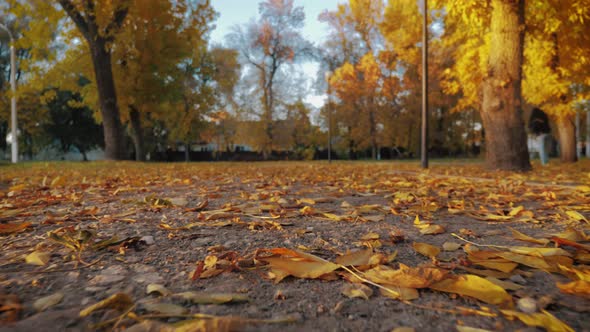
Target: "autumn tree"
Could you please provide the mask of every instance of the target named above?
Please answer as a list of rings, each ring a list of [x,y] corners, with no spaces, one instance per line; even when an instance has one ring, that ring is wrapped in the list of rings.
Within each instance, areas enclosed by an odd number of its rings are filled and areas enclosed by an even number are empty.
[[[301,35],[299,30],[303,25],[305,17],[303,7],[294,7],[294,0],[267,0],[259,5],[260,18],[243,27],[237,26],[229,36],[230,43],[240,51],[240,55],[247,66],[256,76],[258,89],[260,93],[260,112],[256,112],[264,126],[263,141],[261,145],[264,157],[268,158],[273,147],[273,123],[275,119],[277,110],[277,85],[282,72],[291,64],[306,57],[312,49],[309,44]]]
[[[446,10],[444,39],[464,45],[456,49],[454,54],[456,59],[455,70],[446,72],[447,79],[453,77],[446,85],[447,90],[462,91],[463,97],[459,102],[461,107],[473,107],[480,111],[485,131],[486,164],[488,168],[495,169],[525,171],[530,169],[523,115],[522,86],[522,69],[523,61],[525,5],[524,0],[493,0],[489,3],[456,0],[448,2],[439,2]],[[464,25],[469,25],[470,29],[465,29]]]
[[[73,0],[58,0],[62,7],[74,23],[86,41],[90,50],[98,92],[100,108],[103,126],[105,143],[105,158],[110,159],[126,159],[126,152],[123,128],[121,123],[114,77],[112,67],[112,45],[129,11],[130,0],[110,1],[93,0],[89,1]]]
[[[582,0],[556,1],[545,0],[528,3],[526,10],[526,25],[527,29],[524,70],[525,79],[523,88],[524,96],[528,102],[541,108],[550,115],[556,124],[561,157],[563,162],[572,162],[577,160],[576,152],[575,123],[576,105],[588,97],[588,93],[583,91],[576,91],[576,87],[588,85],[590,80],[587,74],[590,70],[590,37],[588,33],[590,29],[590,2]]]

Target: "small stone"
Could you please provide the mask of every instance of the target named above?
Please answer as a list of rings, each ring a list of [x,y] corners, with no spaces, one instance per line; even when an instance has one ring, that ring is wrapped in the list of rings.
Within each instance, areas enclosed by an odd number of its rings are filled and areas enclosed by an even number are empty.
[[[310,232],[314,230],[314,227],[310,226],[308,227],[306,227],[306,231],[309,231]]]
[[[71,271],[66,274],[66,279],[69,281],[75,281],[79,278],[80,274],[80,272],[78,271]]]
[[[106,288],[102,287],[89,286],[84,289],[85,291],[93,293],[103,292],[105,289]]]
[[[519,284],[523,284],[523,285],[527,283],[525,279],[520,275],[518,274],[516,274],[511,276],[510,275],[509,279],[514,282]]]
[[[125,279],[127,277],[120,275],[102,274],[95,277],[89,281],[89,284],[94,285],[107,285],[119,282]]]
[[[147,245],[151,245],[155,244],[155,241],[153,236],[144,236],[140,238],[140,241],[142,241]]]
[[[139,283],[155,284],[162,283],[164,280],[158,273],[154,272],[150,273],[145,273],[137,275],[132,279],[136,282]]]
[[[532,298],[528,297],[523,297],[525,298],[522,298],[517,301],[517,305],[518,309],[525,313],[533,313],[537,311],[537,305],[536,301]]]

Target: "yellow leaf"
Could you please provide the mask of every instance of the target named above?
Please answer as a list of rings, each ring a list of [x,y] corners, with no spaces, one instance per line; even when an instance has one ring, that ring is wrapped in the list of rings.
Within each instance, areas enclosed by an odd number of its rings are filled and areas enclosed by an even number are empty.
[[[27,184],[18,184],[20,185],[16,185],[9,187],[9,192],[20,191],[21,191],[27,188]]]
[[[443,226],[439,225],[432,224],[420,230],[420,232],[421,234],[426,235],[431,235],[440,234],[445,232],[445,228]]]
[[[436,268],[420,267],[416,268],[412,268],[400,263],[399,269],[395,270],[381,265],[364,272],[363,276],[367,279],[373,282],[384,285],[396,287],[413,288],[426,288],[431,284],[439,281],[446,277],[448,271]]]
[[[373,232],[369,232],[361,237],[361,240],[367,241],[368,240],[376,240],[380,238],[380,235],[377,233]]]
[[[133,301],[127,294],[123,293],[116,293],[106,299],[92,305],[91,305],[80,311],[79,316],[84,317],[88,316],[94,312],[94,311],[99,310],[104,308],[108,308],[121,310],[125,310],[129,308],[133,305]]]
[[[535,256],[539,257],[556,256],[571,256],[571,254],[563,249],[559,248],[548,248],[528,247],[516,246],[512,246],[507,248],[514,253]]]
[[[545,239],[540,239],[534,238],[520,232],[513,228],[509,227],[512,233],[513,238],[517,240],[529,242],[538,244],[543,245],[547,245],[550,241],[551,240]]]
[[[582,230],[578,230],[574,228],[570,227],[568,227],[564,232],[556,234],[554,234],[554,236],[576,242],[586,241],[590,240],[590,236],[586,235]]]
[[[321,215],[331,220],[336,221],[343,221],[348,219],[348,217],[346,216],[337,215],[330,213],[321,213]]]
[[[394,299],[399,300],[404,300],[408,301],[413,300],[419,298],[419,294],[417,290],[413,288],[399,287],[390,288],[386,289],[380,289],[381,295]]]
[[[590,223],[583,215],[576,211],[570,210],[569,210],[565,212],[570,218],[576,221],[583,221],[587,223]]]
[[[483,278],[473,275],[461,275],[443,280],[430,286],[429,288],[439,291],[453,293],[473,297],[486,303],[504,306],[512,306],[512,297],[501,287]]]
[[[429,257],[435,257],[440,253],[440,249],[438,247],[425,243],[415,242],[411,245],[414,249],[414,250],[423,255]]]
[[[557,286],[562,292],[579,296],[585,297],[590,299],[590,282],[582,280],[572,281],[574,282],[564,283],[557,283]]]
[[[509,310],[500,310],[507,318],[512,319],[517,318],[525,324],[529,326],[535,326],[545,328],[549,332],[574,332],[574,330],[566,324],[552,315],[548,312],[542,309],[540,313],[534,313],[530,314]]]
[[[297,202],[299,204],[304,204],[315,205],[316,203],[316,201],[312,199],[308,198],[300,198],[302,199],[298,199]]]
[[[27,264],[36,265],[42,266],[47,264],[51,258],[51,254],[46,252],[34,251],[25,257],[25,260]]]
[[[339,265],[320,258],[316,256],[299,251],[285,248],[277,248],[269,250],[259,252],[259,254],[267,252],[274,254],[269,257],[263,257],[257,256],[256,259],[268,263],[271,270],[275,275],[275,282],[278,282],[285,277],[290,275],[299,278],[309,278],[313,279],[329,273],[339,268]]]
[[[373,293],[373,290],[369,287],[363,284],[345,284],[344,288],[343,286],[342,294],[350,298],[354,298],[359,297],[368,300]]]
[[[464,326],[457,325],[456,327],[458,332],[492,332],[489,330],[477,328],[472,327]]]
[[[149,294],[154,293],[158,293],[163,296],[166,296],[171,294],[171,292],[166,288],[162,285],[158,284],[148,284],[147,288],[146,289],[146,293]]]
[[[366,250],[361,250],[343,255],[336,258],[335,261],[338,264],[349,266],[357,266],[368,265],[373,254],[373,249],[364,249]]]
[[[498,256],[511,261],[527,266],[535,268],[544,270],[546,271],[551,270],[551,266],[541,257],[519,254],[511,252],[499,252]]]
[[[66,181],[65,177],[59,176],[58,176],[52,180],[50,186],[53,187],[62,186],[64,185]]]
[[[511,216],[515,216],[517,215],[524,210],[524,208],[523,206],[520,206],[513,208],[509,213],[508,215]]]

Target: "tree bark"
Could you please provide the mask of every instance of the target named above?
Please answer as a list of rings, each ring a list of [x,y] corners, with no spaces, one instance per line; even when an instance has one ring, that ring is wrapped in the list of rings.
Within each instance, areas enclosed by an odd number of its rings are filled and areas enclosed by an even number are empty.
[[[141,123],[141,114],[134,106],[130,106],[130,121],[132,128],[132,133],[131,135],[135,150],[135,157],[136,161],[145,161],[145,147],[143,131]]]
[[[527,171],[531,169],[528,152],[523,118],[521,92],[521,84],[523,56],[524,26],[524,0],[492,0],[491,41],[487,72],[487,76],[484,80],[483,85],[482,119],[486,134],[486,166],[490,169],[521,171]]]
[[[558,131],[559,142],[560,152],[560,158],[562,162],[577,162],[576,145],[576,140],[574,120],[572,116],[561,116],[556,119],[556,123]]]
[[[189,162],[190,160],[190,142],[188,141],[186,142],[185,143],[185,162]]]

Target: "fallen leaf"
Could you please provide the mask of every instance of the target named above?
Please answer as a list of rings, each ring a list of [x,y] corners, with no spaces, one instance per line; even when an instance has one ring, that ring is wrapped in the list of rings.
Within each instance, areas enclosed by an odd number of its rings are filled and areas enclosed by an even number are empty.
[[[505,281],[498,279],[497,278],[488,276],[486,279],[487,280],[507,290],[511,290],[514,291],[519,290],[523,288],[523,286],[509,281]]]
[[[33,308],[38,312],[44,311],[45,310],[61,302],[64,296],[64,294],[60,292],[57,292],[57,293],[37,299],[33,304]]]
[[[454,251],[458,250],[461,246],[461,244],[460,243],[450,242],[447,242],[443,243],[442,247],[444,251]]]
[[[364,249],[366,250],[361,250],[345,254],[336,258],[335,263],[347,266],[356,266],[369,265],[370,259],[374,254],[372,249]]]
[[[275,283],[290,275],[299,278],[317,278],[329,273],[339,268],[339,265],[328,261],[316,256],[297,250],[285,248],[275,248],[271,249],[258,250],[255,259],[268,263],[272,273],[275,275]],[[271,254],[271,257],[265,255]]]
[[[456,327],[458,332],[492,332],[489,330],[483,329],[471,327],[458,325]]]
[[[583,215],[576,211],[570,210],[569,210],[565,212],[567,216],[569,216],[572,220],[577,221],[583,221],[587,223],[590,223]]]
[[[412,245],[415,251],[425,256],[430,257],[435,257],[440,253],[440,249],[437,247],[426,243],[414,242]]]
[[[153,312],[165,315],[172,316],[177,316],[182,315],[188,312],[188,309],[178,305],[169,303],[148,303],[142,303],[143,308],[149,312]]]
[[[500,310],[508,319],[513,319],[517,318],[525,324],[529,326],[534,326],[541,327],[545,329],[549,332],[574,332],[574,330],[566,324],[548,312],[542,309],[540,313],[534,313],[530,314],[509,310]]]
[[[49,261],[51,257],[51,254],[49,253],[38,251],[34,251],[26,256],[24,261],[28,264],[42,266],[46,265]]]
[[[421,229],[420,232],[421,234],[426,235],[433,235],[440,234],[445,232],[445,228],[443,226],[434,224],[432,224],[427,227]]]
[[[436,283],[429,286],[429,288],[439,291],[459,294],[472,297],[487,303],[502,306],[512,306],[512,297],[501,287],[483,278],[473,275],[461,275],[449,278]]]
[[[540,239],[531,237],[520,232],[513,228],[509,227],[512,233],[513,238],[517,240],[529,242],[538,244],[543,245],[547,245],[550,241],[551,240],[545,239]]]
[[[123,293],[117,293],[101,301],[89,306],[84,309],[80,311],[79,316],[84,317],[88,316],[95,311],[106,308],[122,310],[126,310],[133,306],[133,300],[127,294]]]
[[[246,295],[233,293],[214,293],[200,292],[188,291],[190,292],[185,292],[173,294],[174,297],[178,297],[191,302],[195,304],[221,304],[230,303],[247,302],[250,300]]]
[[[23,222],[25,223],[15,224],[0,224],[0,234],[10,234],[19,232],[24,230],[32,226],[33,225],[29,222]]]
[[[400,263],[399,269],[392,269],[386,266],[381,265],[366,271],[363,274],[364,278],[376,283],[389,286],[411,288],[425,288],[432,284],[441,280],[446,277],[448,271],[438,268],[420,267],[412,268]]]
[[[146,293],[149,294],[153,293],[157,293],[163,296],[166,296],[171,294],[171,292],[166,288],[162,285],[158,284],[148,284],[146,289]]]
[[[354,298],[358,297],[363,298],[367,301],[373,293],[373,290],[369,287],[363,284],[352,284],[346,283],[348,284],[345,284],[341,292],[344,295],[350,298]]]
[[[568,283],[556,283],[557,287],[564,293],[575,295],[583,297],[590,299],[590,282],[582,280],[573,281]]]
[[[419,294],[417,290],[413,288],[399,287],[395,287],[386,289],[380,288],[381,295],[397,300],[410,301],[419,298]]]

